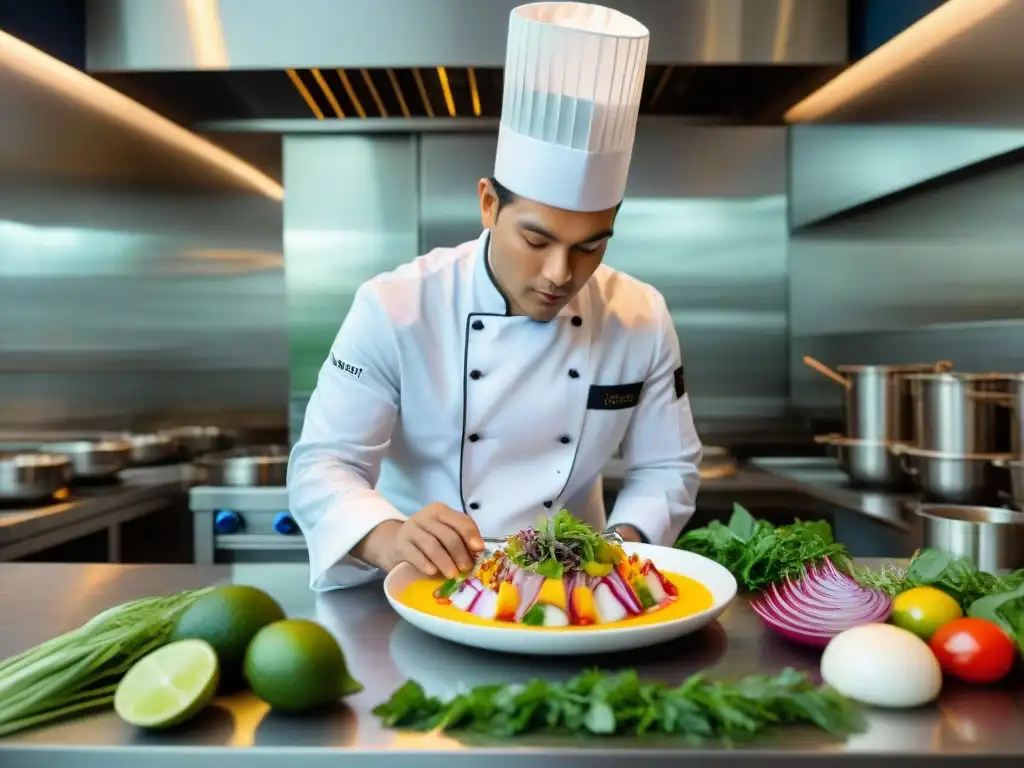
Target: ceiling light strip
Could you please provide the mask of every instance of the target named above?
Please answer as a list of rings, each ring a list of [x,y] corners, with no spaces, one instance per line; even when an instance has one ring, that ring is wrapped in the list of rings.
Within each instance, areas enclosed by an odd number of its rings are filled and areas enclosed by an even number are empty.
[[[48,55],[42,51],[7,33],[0,31],[0,66],[7,67],[46,90],[54,92],[72,102],[80,104],[114,122],[121,123],[205,164],[217,168],[269,198],[283,201],[284,189],[280,184],[247,162],[84,73]]]
[[[440,66],[436,68],[449,115],[453,118],[457,116],[453,97],[448,78],[446,67]]]
[[[318,68],[313,68],[311,71],[314,78],[318,84],[329,103],[337,118],[344,120],[346,116],[332,90],[329,86],[322,74]]]
[[[432,118],[436,116],[427,93],[423,78],[418,68],[413,68],[412,72],[422,101],[428,116]]]
[[[990,16],[1003,10],[1018,0],[949,0],[851,66],[787,111],[783,118],[788,122],[803,122],[821,119],[849,104],[889,79],[940,49]]]
[[[308,89],[302,81],[295,69],[286,69],[287,75],[306,103],[309,108],[318,120],[322,120],[325,116]]]
[[[370,92],[372,98],[382,118],[387,118],[388,116],[385,106],[377,89],[370,76],[369,72],[365,69],[361,69],[361,74],[365,84]]]
[[[360,118],[366,119],[367,115],[344,69],[338,68],[337,73],[349,98],[352,102]]]
[[[402,91],[396,75],[393,69],[388,68],[386,72],[395,95],[398,101],[402,113],[405,118],[410,119],[411,113]]]
[[[468,74],[469,82],[471,93],[472,107],[474,115],[477,117],[481,116],[481,104],[479,91],[474,67],[468,67]]]

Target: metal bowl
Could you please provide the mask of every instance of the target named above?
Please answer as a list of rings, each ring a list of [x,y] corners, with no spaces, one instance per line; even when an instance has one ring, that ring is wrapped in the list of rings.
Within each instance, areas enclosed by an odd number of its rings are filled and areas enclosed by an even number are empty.
[[[20,452],[0,453],[0,502],[30,502],[45,499],[67,486],[73,475],[71,462],[68,457],[56,454],[30,451]]]
[[[103,479],[112,478],[131,464],[131,444],[125,440],[104,440],[84,440],[44,444],[39,449],[44,452],[54,453],[66,456],[71,462],[74,478],[79,479]]]
[[[136,466],[144,466],[164,462],[176,457],[178,450],[177,441],[168,435],[148,433],[138,433],[124,432],[104,435],[102,439],[125,441],[129,443],[131,451],[131,463]]]
[[[232,442],[228,433],[216,426],[194,425],[190,426],[178,426],[161,430],[156,434],[173,440],[180,453],[188,457],[194,457],[228,448]]]
[[[198,459],[194,463],[198,471],[200,484],[212,486],[244,487],[265,486],[286,486],[287,467],[289,451],[285,446],[265,446],[241,447],[207,455]]]
[[[1024,567],[1024,512],[992,507],[913,503],[910,508],[923,522],[924,546],[942,549],[957,557],[970,559],[979,569],[990,572]]]

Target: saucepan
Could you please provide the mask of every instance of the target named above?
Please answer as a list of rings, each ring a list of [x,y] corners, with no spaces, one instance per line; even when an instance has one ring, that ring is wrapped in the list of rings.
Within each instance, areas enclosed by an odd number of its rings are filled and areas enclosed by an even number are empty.
[[[890,450],[892,443],[885,441],[849,438],[838,434],[827,434],[815,436],[815,442],[828,446],[838,462],[840,469],[847,474],[853,483],[860,486],[896,491],[908,489],[911,485],[910,477],[904,469],[900,458]]]
[[[69,458],[62,455],[32,451],[0,452],[0,502],[5,504],[40,501],[49,497],[68,486],[72,478],[72,466]]]
[[[950,361],[895,365],[843,365],[834,370],[810,356],[804,356],[803,361],[806,365],[844,387],[844,412],[846,427],[846,437],[859,440],[914,443],[913,399],[905,378],[911,374],[932,373],[950,370],[954,365]]]
[[[1013,459],[1012,455],[974,454],[961,454],[933,451],[906,445],[894,444],[889,448],[901,461],[904,471],[912,477],[914,484],[920,492],[931,499],[960,504],[997,504],[1009,489],[1009,471],[995,462]]]
[[[970,393],[970,397],[986,405],[994,406],[1002,411],[996,417],[1000,426],[1007,432],[1011,452],[1020,457],[1024,457],[1024,374],[1014,373],[1012,374],[992,374],[1000,377],[1003,391],[977,391]]]
[[[944,504],[914,504],[909,507],[923,522],[924,545],[944,550],[955,556],[971,560],[981,570],[994,573],[1006,569],[1017,569],[1024,566],[1024,513],[1001,508]]]
[[[942,372],[923,374],[911,374],[907,378],[914,401],[914,444],[923,449],[947,453],[973,454],[988,453],[1018,453],[1020,449],[1014,447],[1011,435],[1011,424],[1004,406],[1013,404],[1009,388],[1016,374],[995,373]]]

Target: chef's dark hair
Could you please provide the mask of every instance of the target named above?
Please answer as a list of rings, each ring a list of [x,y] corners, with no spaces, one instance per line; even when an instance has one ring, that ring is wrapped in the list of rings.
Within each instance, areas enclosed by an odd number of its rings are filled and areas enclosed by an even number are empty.
[[[497,199],[498,207],[495,213],[495,221],[500,214],[500,210],[506,205],[510,205],[516,201],[519,196],[500,183],[495,177],[489,177],[489,182]],[[616,214],[622,204],[621,200],[616,206]]]
[[[495,221],[500,214],[500,210],[504,207],[513,203],[518,199],[517,195],[499,182],[493,177],[489,177],[489,181],[498,203],[497,209],[495,213]]]

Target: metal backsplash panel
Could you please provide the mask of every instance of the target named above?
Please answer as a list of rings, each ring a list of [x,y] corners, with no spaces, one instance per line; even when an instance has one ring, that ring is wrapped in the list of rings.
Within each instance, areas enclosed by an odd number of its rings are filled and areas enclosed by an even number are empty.
[[[244,427],[280,427],[284,422],[287,375],[280,203],[259,196],[131,190],[56,178],[0,188],[0,426],[26,428],[146,428],[155,424],[197,421]]]
[[[702,128],[669,121],[639,127],[627,194],[605,262],[657,287],[664,294],[675,319],[687,365],[687,380],[699,426],[724,421],[777,418],[785,413],[788,388],[787,351],[787,234],[785,188],[785,132],[777,128]],[[497,137],[485,134],[461,135],[424,134],[420,140],[420,250],[453,245],[478,236],[481,227],[476,190],[477,180],[492,170]]]
[[[1024,371],[1024,194],[1024,163],[980,171],[938,187],[930,187],[794,233],[790,253],[791,352],[792,400],[801,409],[839,409],[841,401],[837,386],[802,365],[802,355],[811,355],[830,365],[898,363],[950,359],[962,370]]]
[[[291,441],[297,440],[307,399],[360,283],[410,260],[418,254],[418,218],[416,137],[411,135],[374,136],[358,135],[327,135],[323,136],[288,136],[284,142],[284,177],[287,194],[284,206],[284,243],[288,305],[287,317],[291,390],[289,417]]]

